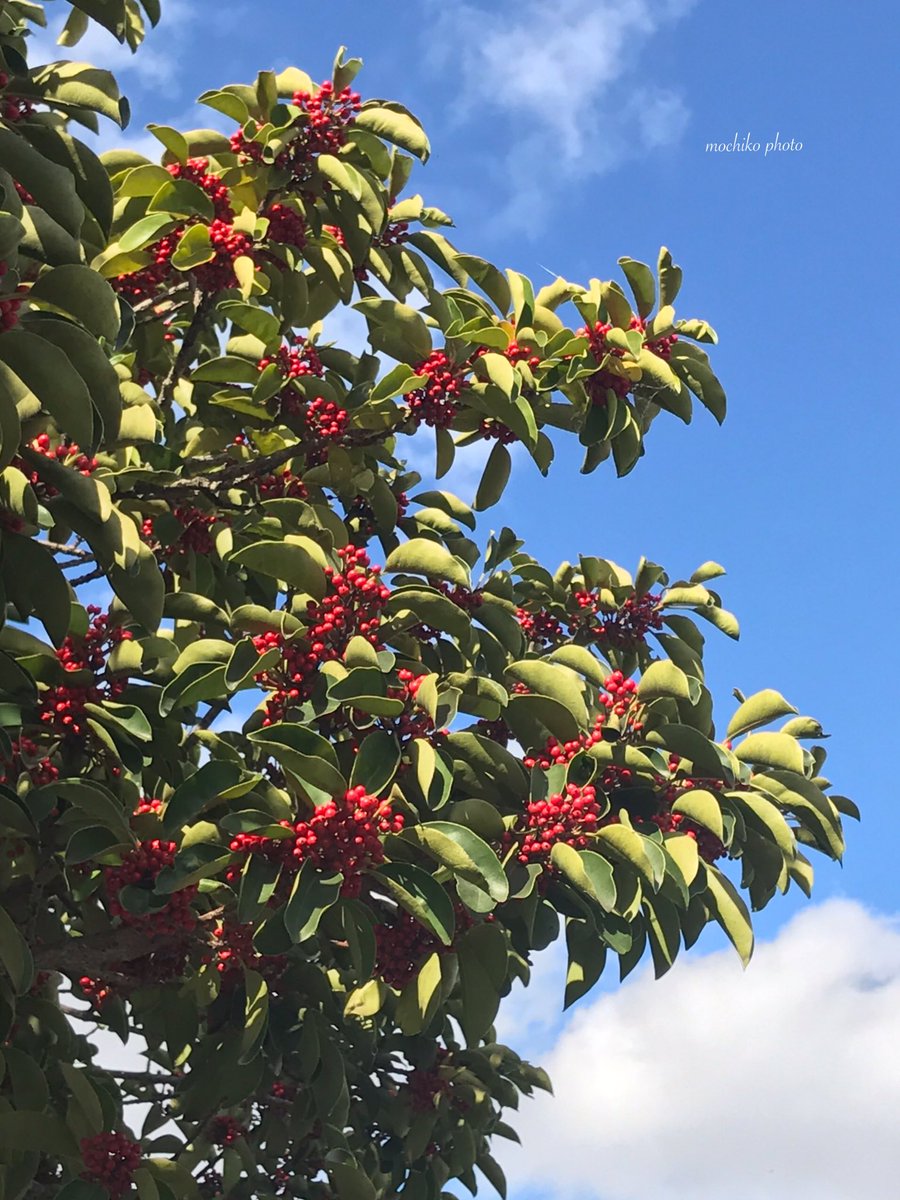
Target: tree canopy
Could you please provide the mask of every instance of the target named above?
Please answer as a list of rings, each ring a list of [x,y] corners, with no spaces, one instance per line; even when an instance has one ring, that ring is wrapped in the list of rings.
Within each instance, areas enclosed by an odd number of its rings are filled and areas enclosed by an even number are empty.
[[[500,500],[519,446],[523,467],[547,475],[562,438],[581,442],[585,470],[632,471],[658,415],[690,421],[695,402],[722,422],[726,399],[704,349],[717,341],[710,324],[674,312],[682,273],[664,248],[655,267],[620,257],[621,280],[532,282],[455,246],[449,217],[408,186],[430,143],[419,121],[399,103],[354,91],[360,61],[339,54],[324,83],[295,68],[200,97],[231,132],[149,126],[161,144],[158,163],[125,148],[96,155],[76,132],[129,118],[112,75],[81,62],[28,63],[28,32],[45,18],[32,0],[0,0],[0,955],[0,1179],[3,1198],[184,1200],[211,1196],[435,1200],[451,1180],[505,1188],[494,1139],[515,1137],[507,1112],[549,1078],[494,1036],[498,1006],[559,935],[567,947],[566,1006],[590,991],[611,957],[624,978],[648,952],[659,975],[714,922],[747,962],[753,946],[750,910],[813,878],[806,850],[841,858],[841,815],[858,815],[823,775],[822,728],[773,689],[736,698],[719,736],[703,671],[704,629],[736,639],[739,625],[712,586],[724,569],[709,561],[683,579],[642,558],[631,574],[590,544],[578,562],[544,567],[509,527],[484,536],[477,517]],[[492,445],[473,505],[422,480],[403,460],[409,437],[433,439],[438,481],[473,443]],[[94,19],[136,50],[157,0],[77,0],[60,41],[72,47]],[[355,354],[329,338],[329,320],[346,305],[366,318],[370,351]],[[91,1029],[112,1031],[143,1058],[141,1071],[99,1065]]]

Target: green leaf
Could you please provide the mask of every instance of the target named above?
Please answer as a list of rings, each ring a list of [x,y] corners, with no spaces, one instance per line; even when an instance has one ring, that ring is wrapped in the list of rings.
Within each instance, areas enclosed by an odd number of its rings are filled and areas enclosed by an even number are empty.
[[[763,767],[792,771],[802,776],[804,772],[804,751],[795,739],[783,733],[765,732],[749,734],[734,750],[735,757],[740,761]]]
[[[360,785],[365,787],[367,795],[378,795],[388,787],[395,777],[401,758],[400,748],[394,735],[385,731],[376,730],[365,737],[361,744],[354,760],[350,778],[350,788]]]
[[[189,148],[183,135],[171,127],[151,123],[146,126],[149,132],[153,134],[165,147],[177,161],[184,163],[189,155]]]
[[[772,689],[764,689],[752,695],[742,702],[730,720],[726,733],[727,738],[736,737],[760,726],[767,725],[779,717],[799,712],[779,693]]]
[[[461,1024],[468,1046],[475,1046],[485,1036],[496,1017],[507,975],[507,952],[506,939],[500,927],[493,923],[482,923],[468,930],[461,938],[457,947],[462,1008]]]
[[[431,334],[421,314],[410,306],[397,301],[372,297],[358,301],[352,306],[365,316],[369,325],[369,340],[374,348],[387,354],[401,362],[414,366],[428,358],[432,350]]]
[[[747,965],[753,952],[754,940],[750,914],[743,900],[730,880],[710,864],[703,864],[707,886],[707,890],[702,896],[710,908],[714,917],[737,950],[743,964]]]
[[[605,911],[613,911],[616,901],[616,887],[612,868],[609,862],[596,852],[586,850],[578,851],[564,842],[554,844],[551,854],[551,863],[573,886],[599,904]]]
[[[23,137],[8,128],[0,128],[0,161],[6,171],[34,197],[35,204],[72,237],[79,236],[84,214],[81,202],[77,195],[71,171],[51,161],[27,142]]]
[[[495,852],[484,840],[471,830],[452,822],[435,821],[413,826],[403,832],[402,838],[419,845],[439,863],[467,882],[484,889],[498,904],[508,899],[509,889],[508,881]]]
[[[512,466],[512,457],[503,442],[496,441],[492,449],[484,469],[477,491],[473,506],[476,511],[483,511],[491,507],[499,501],[508,482]]]
[[[453,939],[455,920],[452,902],[447,892],[428,872],[412,864],[397,862],[386,862],[372,872],[378,884],[383,884],[385,889],[397,903],[437,936],[443,944],[449,946]]]
[[[71,598],[69,586],[54,558],[37,541],[6,532],[3,536],[2,551],[3,575],[8,597],[14,604],[23,618],[27,618],[32,612],[36,613],[54,644],[60,646],[68,631],[71,611]]]
[[[206,763],[179,785],[167,803],[162,825],[164,831],[168,834],[174,833],[222,798],[235,798],[252,788],[261,776],[248,774],[238,763],[221,760],[213,760]],[[243,782],[244,786],[238,789],[239,782]]]
[[[507,669],[509,675],[527,685],[532,692],[555,700],[569,711],[579,727],[587,727],[589,719],[584,696],[584,684],[574,671],[558,662],[552,663],[531,659],[512,663]]]
[[[630,285],[639,315],[643,318],[647,318],[652,311],[656,301],[656,287],[653,273],[649,267],[643,263],[628,257],[620,257],[618,262]]]
[[[568,1009],[575,1002],[592,989],[601,976],[606,961],[606,947],[588,922],[570,919],[566,922],[566,938],[568,953],[568,961],[564,1002],[564,1009]]]
[[[338,901],[344,876],[340,873],[322,874],[310,860],[305,860],[297,875],[284,914],[285,926],[293,943],[303,942],[315,934],[324,913]]]
[[[117,437],[121,421],[122,401],[116,372],[97,340],[83,329],[66,321],[48,317],[37,322],[32,319],[31,324],[42,338],[52,343],[65,353],[90,390],[93,406],[102,423],[104,440],[111,441]]]
[[[396,1020],[402,1032],[407,1036],[412,1037],[423,1032],[434,1017],[440,1004],[444,979],[442,956],[436,950],[427,957],[415,975],[404,988],[395,1009]]]
[[[671,254],[667,248],[662,247],[659,255],[657,272],[659,283],[659,302],[661,307],[672,304],[677,295],[680,288],[683,276],[682,270],[673,263]]]
[[[47,1155],[79,1157],[79,1149],[77,1141],[62,1119],[57,1116],[45,1113],[6,1111],[0,1123],[0,1147],[5,1155],[36,1151]]]
[[[469,587],[471,582],[468,568],[462,560],[454,556],[441,544],[422,537],[417,537],[399,545],[389,554],[384,565],[385,573],[392,574],[409,572],[445,581],[457,586]]]
[[[143,217],[128,228],[118,241],[118,249],[124,253],[130,253],[140,249],[159,239],[163,234],[171,231],[178,223],[167,214],[159,213]]]
[[[108,571],[109,582],[117,596],[136,620],[151,634],[156,631],[162,619],[166,598],[165,583],[155,556],[142,542],[138,549],[136,561],[130,571],[114,564]]]
[[[398,395],[405,394],[421,385],[423,377],[417,374],[409,364],[400,362],[394,367],[374,386],[369,398],[371,403],[376,404],[392,398]]]
[[[248,735],[251,741],[302,782],[335,796],[342,794],[346,789],[346,783],[339,771],[334,750],[330,742],[305,726],[287,723],[282,723],[262,728]]]
[[[268,986],[264,978],[256,972],[245,967],[244,972],[246,997],[245,1003],[244,1026],[240,1046],[239,1064],[246,1064],[256,1057],[259,1052],[268,1027],[269,1007],[269,997]]]
[[[69,434],[81,447],[89,447],[93,440],[93,412],[90,394],[84,381],[71,364],[65,353],[50,342],[34,334],[21,329],[17,329],[0,337],[0,357],[38,399],[62,431]]]
[[[711,579],[719,577],[725,574],[725,568],[713,561],[706,561],[691,574],[690,581],[693,584],[701,584]]]
[[[306,592],[319,599],[325,594],[325,577],[319,554],[312,553],[309,547],[314,546],[310,539],[301,539],[304,544],[283,542],[265,541],[256,542],[237,551],[232,555],[230,561],[255,573],[281,581],[290,587]]]
[[[152,196],[147,206],[147,213],[164,212],[172,215],[189,217],[197,215],[211,221],[214,216],[213,204],[209,196],[196,184],[186,179],[176,179],[168,176]]]
[[[103,338],[112,345],[116,340],[120,325],[119,307],[115,293],[107,281],[89,267],[73,264],[64,264],[42,274],[29,290],[29,303],[73,319],[98,338]]]
[[[430,148],[428,139],[419,121],[406,109],[398,103],[379,100],[367,101],[355,118],[355,126],[362,128],[414,155],[424,163],[429,158]]]
[[[209,228],[201,223],[189,227],[180,237],[176,248],[170,260],[172,266],[181,271],[188,271],[198,266],[211,261],[215,256],[215,251],[210,239]]]
[[[84,1115],[91,1134],[102,1132],[105,1123],[102,1105],[96,1091],[89,1081],[86,1072],[68,1063],[60,1062],[59,1066],[70,1092]]]
[[[725,834],[720,803],[717,796],[712,792],[694,787],[682,793],[672,805],[672,813],[680,813],[711,832],[721,841],[725,842]]]
[[[276,316],[255,305],[239,301],[227,301],[219,305],[218,309],[239,327],[257,338],[265,345],[280,344],[281,338],[281,324]],[[241,378],[235,382],[253,382],[253,379]]]
[[[388,993],[385,985],[381,979],[371,979],[349,993],[344,1008],[344,1017],[355,1017],[361,1019],[366,1019],[376,1015],[382,1008]]]
[[[655,889],[661,881],[665,868],[664,857],[651,840],[642,836],[624,824],[612,824],[603,827],[596,831],[596,844],[599,849],[607,850],[616,858],[633,866],[644,879]]]
[[[659,660],[652,663],[642,671],[637,693],[638,698],[642,701],[650,701],[657,698],[668,697],[691,702],[692,698],[688,677],[678,666],[667,660]]]
[[[30,989],[33,980],[34,966],[31,952],[26,941],[4,908],[0,907],[0,963],[11,981],[17,995],[23,995]],[[0,1125],[4,1125],[9,1115],[5,1113]]]

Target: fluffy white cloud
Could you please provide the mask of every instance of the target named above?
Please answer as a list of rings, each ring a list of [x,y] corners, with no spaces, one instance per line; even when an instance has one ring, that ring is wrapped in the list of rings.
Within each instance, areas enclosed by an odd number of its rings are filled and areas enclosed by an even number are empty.
[[[561,184],[568,179],[601,174],[637,155],[678,140],[687,122],[687,108],[679,93],[654,82],[661,72],[646,68],[665,54],[656,37],[693,7],[695,0],[566,0],[547,5],[541,0],[442,6],[429,42],[435,63],[455,78],[461,69],[462,83],[456,112],[459,119],[484,121],[491,111],[510,119],[510,150],[503,169],[517,200],[503,215],[504,222],[532,225],[535,208],[543,207],[551,177]]]
[[[785,926],[773,941],[761,944],[746,974],[730,951],[684,959],[660,982],[645,974],[577,1009],[543,1061],[554,1083],[556,1095],[525,1102],[516,1122],[524,1147],[503,1148],[513,1196],[578,1197],[588,1200],[760,1200],[791,1196],[831,1200],[897,1194],[897,1113],[900,1108],[900,922],[874,914],[853,901],[833,901],[808,909]],[[537,1009],[554,1001],[541,990]],[[517,1050],[530,1050],[510,1028]]]

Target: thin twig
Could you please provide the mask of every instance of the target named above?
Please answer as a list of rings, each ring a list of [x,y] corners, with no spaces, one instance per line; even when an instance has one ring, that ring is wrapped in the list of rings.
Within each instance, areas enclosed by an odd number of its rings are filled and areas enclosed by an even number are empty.
[[[70,581],[71,586],[75,587],[105,576],[107,570],[102,566],[98,566],[92,571]]]
[[[183,336],[182,343],[159,390],[158,403],[166,405],[171,403],[175,388],[185,368],[191,360],[198,339],[214,298],[214,293],[205,294],[196,288],[193,295],[194,313],[190,323]]]
[[[77,559],[93,559],[94,555],[90,550],[84,549],[75,544],[65,544],[49,540],[45,540],[42,544],[55,553],[65,554]]]

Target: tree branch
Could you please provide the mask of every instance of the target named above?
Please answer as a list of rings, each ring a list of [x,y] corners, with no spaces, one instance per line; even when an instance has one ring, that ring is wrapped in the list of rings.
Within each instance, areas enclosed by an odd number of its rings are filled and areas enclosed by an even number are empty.
[[[193,294],[194,313],[190,323],[184,334],[181,345],[166,376],[163,381],[158,394],[158,404],[167,406],[172,401],[174,390],[185,368],[190,361],[203,326],[215,297],[213,293],[205,294],[196,288]]]

